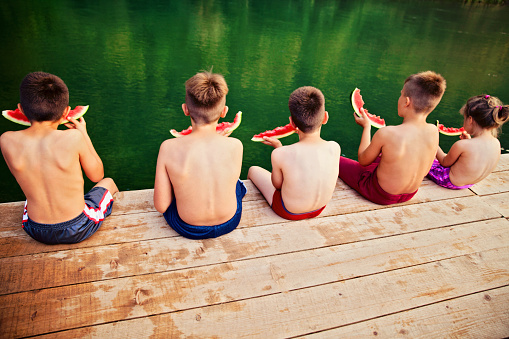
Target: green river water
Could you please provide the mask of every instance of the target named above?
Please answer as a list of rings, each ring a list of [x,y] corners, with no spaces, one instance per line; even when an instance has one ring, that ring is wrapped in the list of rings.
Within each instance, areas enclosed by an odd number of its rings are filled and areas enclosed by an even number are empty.
[[[271,147],[249,141],[253,134],[288,123],[288,97],[295,88],[306,85],[318,87],[323,91],[331,121],[321,129],[323,138],[338,141],[344,155],[355,158],[361,133],[352,116],[349,94],[355,87],[359,87],[370,112],[382,116],[388,124],[399,124],[401,120],[397,115],[397,102],[403,82],[409,74],[431,69],[446,77],[448,87],[442,101],[429,118],[430,123],[438,119],[447,126],[460,127],[463,122],[458,110],[470,96],[488,92],[509,104],[509,65],[506,61],[509,53],[509,7],[464,5],[461,1],[333,0],[278,0],[236,1],[232,0],[138,1],[7,0],[1,2],[0,102],[2,110],[15,108],[19,100],[19,83],[26,74],[33,71],[45,71],[59,75],[69,85],[71,106],[91,105],[86,117],[88,130],[96,149],[104,162],[106,175],[114,179],[121,190],[152,188],[157,154],[162,141],[170,137],[169,129],[186,129],[191,123],[180,110],[184,98],[184,82],[198,71],[211,69],[226,76],[230,91],[226,101],[230,109],[225,121],[232,121],[236,111],[243,111],[243,122],[233,135],[244,143],[244,154],[241,178],[245,179],[249,166],[258,165],[270,169]],[[0,202],[25,200],[22,192],[2,159],[0,163]],[[2,118],[0,122],[0,132],[24,128]],[[441,136],[441,144],[446,151],[457,138]],[[509,148],[508,132],[500,135],[503,149]],[[283,144],[294,143],[298,138],[294,135],[283,139]],[[87,180],[86,189],[93,185]]]

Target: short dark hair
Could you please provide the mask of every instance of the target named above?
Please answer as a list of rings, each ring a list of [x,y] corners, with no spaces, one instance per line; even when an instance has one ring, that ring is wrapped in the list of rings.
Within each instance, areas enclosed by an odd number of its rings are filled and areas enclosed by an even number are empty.
[[[203,123],[207,124],[219,119],[221,112],[221,107],[220,103],[224,102],[223,100],[228,92],[228,87],[224,78],[222,75],[205,71],[198,73],[186,81],[185,85],[186,93],[186,103],[191,116],[196,123]]]
[[[406,79],[403,88],[404,95],[411,98],[414,108],[418,112],[424,112],[429,113],[438,105],[446,89],[446,81],[441,75],[431,71],[427,71],[411,75]]]
[[[498,136],[498,131],[501,127],[509,118],[509,106],[503,104],[499,98],[492,96],[483,94],[472,97],[468,99],[466,104],[460,109],[460,112],[465,118],[470,117],[482,128],[492,130],[492,134],[496,137]]]
[[[323,93],[317,88],[310,86],[305,86],[299,88],[292,92],[289,99],[289,108],[292,120],[298,129],[305,133],[311,132],[320,126],[323,121],[325,111],[325,107],[324,105],[325,101]]]
[[[53,74],[42,72],[33,72],[25,76],[20,85],[20,103],[24,113],[30,121],[56,121],[60,119],[65,109],[69,103],[69,93],[66,85],[61,78]]]

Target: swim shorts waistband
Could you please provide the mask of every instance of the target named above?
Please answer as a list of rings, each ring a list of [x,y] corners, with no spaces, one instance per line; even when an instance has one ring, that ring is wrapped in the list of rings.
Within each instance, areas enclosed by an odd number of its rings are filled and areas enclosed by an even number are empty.
[[[299,220],[311,218],[318,216],[323,210],[326,206],[313,211],[302,213],[293,213],[287,210],[284,205],[281,194],[281,190],[276,189],[273,195],[272,206],[273,211],[281,217],[290,220]]]

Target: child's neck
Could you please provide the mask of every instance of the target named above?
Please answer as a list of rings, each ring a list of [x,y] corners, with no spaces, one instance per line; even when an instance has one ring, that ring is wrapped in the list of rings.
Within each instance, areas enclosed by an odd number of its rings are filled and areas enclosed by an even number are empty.
[[[192,119],[192,129],[194,133],[216,133],[217,122],[218,121],[207,124],[196,124]]]
[[[321,128],[318,128],[318,129],[312,132],[306,133],[301,132],[303,131],[298,130],[296,131],[299,137],[299,142],[312,142],[322,140],[321,135],[320,137]]]
[[[33,131],[42,131],[53,130],[57,130],[59,125],[60,125],[60,121],[33,121],[30,126],[29,129]]]
[[[406,114],[403,118],[403,123],[421,124],[425,124],[427,123],[426,119],[429,114],[430,113],[418,113],[414,111],[409,114]]]

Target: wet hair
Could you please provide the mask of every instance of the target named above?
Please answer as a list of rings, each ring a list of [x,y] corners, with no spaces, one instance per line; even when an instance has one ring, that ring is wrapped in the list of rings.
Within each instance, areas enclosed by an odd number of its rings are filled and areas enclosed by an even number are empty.
[[[228,92],[228,87],[224,78],[222,75],[205,71],[198,73],[186,81],[185,85],[186,93],[186,103],[191,116],[196,123],[201,124],[207,124],[218,120],[220,116],[226,96]]]
[[[498,136],[498,132],[501,127],[509,118],[509,106],[504,104],[496,97],[488,95],[478,95],[468,99],[466,104],[460,109],[460,112],[465,118],[472,117],[475,122],[482,128],[492,130],[492,134],[496,137]]]
[[[323,121],[325,111],[325,107],[324,105],[325,101],[323,93],[317,88],[309,86],[305,86],[299,88],[292,92],[289,99],[289,108],[292,120],[298,129],[305,133],[311,132],[320,126]]]
[[[33,72],[25,76],[20,85],[20,103],[24,113],[30,121],[56,121],[60,119],[65,109],[69,104],[69,93],[66,85],[61,78],[53,74],[42,72]]]
[[[446,89],[446,80],[441,75],[431,71],[427,71],[411,75],[406,79],[403,88],[403,94],[412,99],[413,106],[416,112],[422,112],[429,113],[438,105]]]

